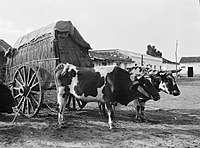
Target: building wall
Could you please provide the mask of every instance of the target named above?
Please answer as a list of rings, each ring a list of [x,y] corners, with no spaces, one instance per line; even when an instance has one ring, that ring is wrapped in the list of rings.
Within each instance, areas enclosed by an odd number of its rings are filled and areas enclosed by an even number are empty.
[[[167,63],[163,63],[162,66],[162,70],[176,70],[176,64]],[[180,65],[177,65],[177,69],[180,69]]]
[[[130,58],[134,61],[135,61],[134,66],[146,66],[151,68],[155,70],[161,70],[162,66],[162,58],[155,57],[148,55],[137,53],[129,51],[125,51],[121,50],[119,51],[122,52],[125,54],[129,55]]]
[[[5,81],[5,69],[6,59],[2,53],[0,53],[0,83]]]
[[[130,62],[126,62],[112,61],[114,62],[99,60],[92,60],[94,65],[94,67],[99,66],[110,66],[108,65],[118,66],[124,69],[126,69],[128,67],[133,67],[134,65],[135,64]]]
[[[96,60],[98,59],[93,60],[94,66],[98,66],[113,65],[117,65],[121,67],[126,69],[127,68],[135,66],[146,66],[151,68],[155,70],[161,70],[162,68],[163,63],[162,62],[162,58],[154,57],[149,55],[137,53],[131,51],[127,51],[118,49],[116,51],[124,55],[125,55],[134,61],[135,62],[119,61],[121,62],[117,61],[109,62],[107,60],[103,61],[105,60],[100,61],[102,60]]]
[[[6,59],[3,54],[0,53],[0,68],[5,67],[6,61]]]
[[[180,68],[183,70],[180,71],[180,75],[183,76],[188,76],[188,70],[189,68],[187,67],[191,67],[193,70],[194,77],[195,76],[200,76],[200,63],[180,63]]]
[[[155,70],[161,70],[162,66],[162,58],[158,58],[145,55],[140,54],[142,55],[131,57],[133,58],[131,59],[135,61],[135,67],[136,65],[139,66],[144,66],[149,67]]]

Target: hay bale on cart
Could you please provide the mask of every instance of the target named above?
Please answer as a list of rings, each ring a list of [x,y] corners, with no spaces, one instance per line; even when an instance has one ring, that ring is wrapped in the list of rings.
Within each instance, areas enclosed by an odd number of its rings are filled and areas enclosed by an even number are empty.
[[[7,73],[6,80],[9,84],[10,81],[13,85],[13,93],[14,97],[17,101],[17,108],[20,113],[28,117],[32,117],[36,115],[40,108],[44,98],[44,94],[45,90],[55,89],[54,70],[59,63],[70,63],[80,67],[93,67],[92,63],[88,54],[88,50],[91,49],[90,45],[85,41],[78,31],[73,25],[70,21],[59,21],[29,33],[23,36],[17,40],[13,47],[12,56],[8,60],[6,65],[6,69]],[[79,100],[72,98],[73,109],[77,109],[76,107],[76,103],[78,104],[78,110],[84,107],[86,103],[83,102],[75,102]],[[69,105],[68,105],[71,110],[70,103]]]

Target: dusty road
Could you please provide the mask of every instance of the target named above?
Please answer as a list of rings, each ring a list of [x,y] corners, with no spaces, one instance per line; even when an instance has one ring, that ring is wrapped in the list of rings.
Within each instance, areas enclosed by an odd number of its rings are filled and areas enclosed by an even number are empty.
[[[198,79],[184,79],[178,80],[178,85],[181,91],[181,95],[177,97],[171,96],[161,93],[162,98],[158,102],[150,101],[147,104],[146,111],[146,115],[151,121],[147,123],[138,123],[134,118],[135,112],[130,103],[127,107],[118,105],[116,113],[116,129],[112,130],[108,130],[107,119],[100,117],[97,107],[97,103],[88,103],[86,107],[81,111],[76,112],[72,111],[66,111],[65,115],[67,123],[61,128],[57,126],[57,114],[47,109],[42,109],[37,118],[27,119],[21,116],[18,116],[15,123],[10,123],[15,115],[1,114],[0,117],[0,147],[30,148],[28,147],[39,148],[41,147],[48,148],[80,147],[122,147],[147,148],[145,147],[160,148],[164,147],[171,148],[191,148],[200,147],[200,78]],[[54,98],[56,96],[50,96]]]

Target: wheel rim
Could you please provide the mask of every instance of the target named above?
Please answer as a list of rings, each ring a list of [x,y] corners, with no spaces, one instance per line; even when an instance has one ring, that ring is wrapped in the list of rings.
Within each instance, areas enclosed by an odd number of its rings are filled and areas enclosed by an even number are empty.
[[[72,111],[76,111],[80,110],[85,107],[85,104],[86,106],[87,102],[82,101],[76,98],[72,95],[70,93],[66,107],[68,107],[66,108]]]
[[[41,87],[40,78],[37,71],[34,69],[28,66],[21,66],[16,72],[14,76],[13,90],[13,94],[17,105],[17,109],[19,113],[27,117],[31,117],[35,116],[38,112],[40,108],[41,104],[43,100],[43,92]]]

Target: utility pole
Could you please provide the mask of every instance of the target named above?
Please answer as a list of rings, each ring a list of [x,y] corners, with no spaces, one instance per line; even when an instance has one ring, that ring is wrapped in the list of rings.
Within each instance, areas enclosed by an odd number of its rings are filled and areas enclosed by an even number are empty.
[[[141,54],[141,66],[145,65],[144,64],[143,54],[142,56]]]
[[[176,79],[178,76],[177,69],[178,71],[177,66],[177,54],[178,44],[178,40],[176,40],[176,47],[175,54],[176,66]]]

